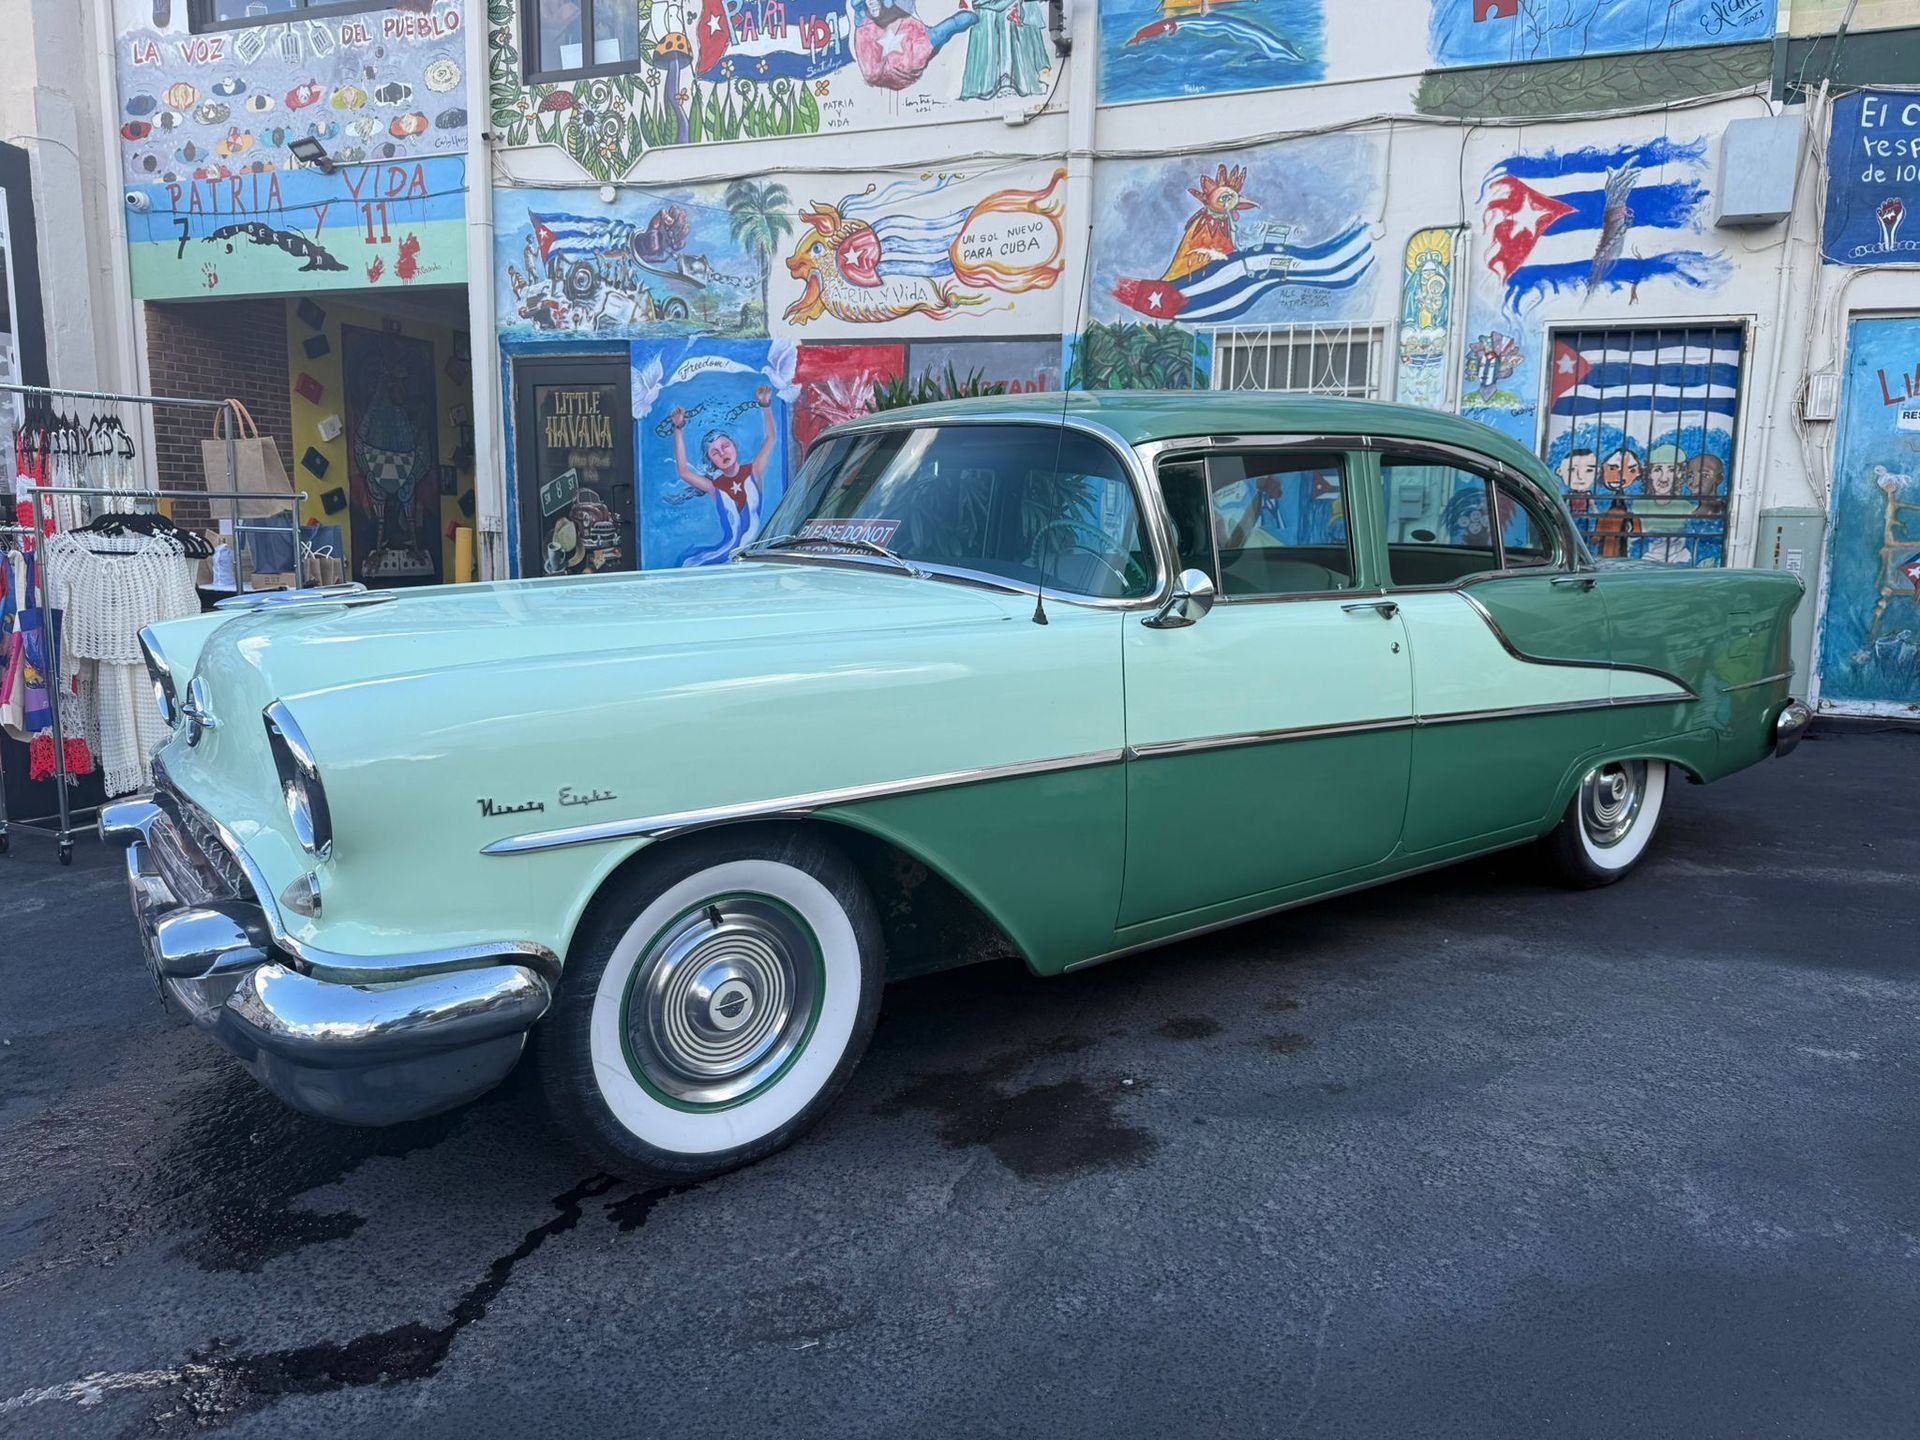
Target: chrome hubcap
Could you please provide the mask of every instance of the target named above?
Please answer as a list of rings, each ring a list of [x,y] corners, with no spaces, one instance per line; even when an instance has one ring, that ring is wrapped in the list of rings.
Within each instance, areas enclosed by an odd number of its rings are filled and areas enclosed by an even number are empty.
[[[819,1001],[819,970],[811,934],[787,907],[755,897],[736,897],[710,903],[683,917],[656,939],[636,967],[625,1020],[629,1055],[645,1082],[683,1105],[713,1105],[736,1101],[777,1074],[795,1054],[808,1032]]]
[[[1581,822],[1587,838],[1598,847],[1610,847],[1622,841],[1634,828],[1645,794],[1646,761],[1612,762],[1590,773],[1583,782],[1581,793]]]

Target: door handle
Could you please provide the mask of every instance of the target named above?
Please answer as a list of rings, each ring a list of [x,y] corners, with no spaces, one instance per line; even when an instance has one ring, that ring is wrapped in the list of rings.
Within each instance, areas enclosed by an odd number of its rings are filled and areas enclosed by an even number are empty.
[[[1597,579],[1591,575],[1567,575],[1553,578],[1550,583],[1553,587],[1560,588],[1574,587],[1584,592],[1593,591]]]
[[[1399,607],[1396,601],[1382,599],[1369,601],[1348,603],[1341,605],[1343,612],[1352,613],[1371,609],[1384,619],[1393,619],[1398,613]]]

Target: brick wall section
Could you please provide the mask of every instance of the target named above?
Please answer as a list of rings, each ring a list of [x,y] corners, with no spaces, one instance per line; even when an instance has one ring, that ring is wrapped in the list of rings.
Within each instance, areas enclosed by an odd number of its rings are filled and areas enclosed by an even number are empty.
[[[147,305],[149,366],[155,394],[213,400],[234,397],[247,406],[264,436],[274,437],[290,473],[297,458],[286,453],[291,442],[290,391],[286,301],[273,299]],[[156,470],[161,488],[205,489],[201,439],[211,436],[214,412],[178,407],[155,407]],[[205,507],[185,501],[174,512],[181,523],[210,525]]]

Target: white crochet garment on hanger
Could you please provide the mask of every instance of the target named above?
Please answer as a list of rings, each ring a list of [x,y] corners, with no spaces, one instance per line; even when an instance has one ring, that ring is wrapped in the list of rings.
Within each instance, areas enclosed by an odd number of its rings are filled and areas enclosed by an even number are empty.
[[[151,755],[169,734],[160,717],[138,642],[139,631],[149,624],[200,613],[194,582],[196,564],[163,539],[131,536],[72,535],[62,533],[44,541],[45,565],[62,618],[63,680],[79,675],[81,724],[71,730],[84,736],[100,760],[107,795],[124,794],[151,786]]]

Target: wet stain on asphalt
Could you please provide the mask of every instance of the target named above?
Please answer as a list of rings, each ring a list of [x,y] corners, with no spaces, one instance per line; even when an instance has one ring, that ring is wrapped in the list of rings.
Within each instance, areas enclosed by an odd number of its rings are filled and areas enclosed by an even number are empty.
[[[1013,1174],[1028,1181],[1058,1180],[1100,1171],[1137,1166],[1153,1153],[1157,1143],[1149,1131],[1121,1122],[1116,1106],[1130,1093],[1130,1084],[1117,1077],[1079,1078],[1015,1088],[1003,1082],[1038,1058],[1076,1054],[1092,1043],[1083,1037],[1064,1035],[1011,1051],[980,1068],[925,1074],[874,1109],[875,1114],[893,1119],[915,1109],[940,1116],[939,1135],[949,1150],[985,1147]]]
[[[1157,1033],[1167,1038],[1177,1040],[1196,1040],[1212,1038],[1220,1033],[1223,1028],[1219,1022],[1207,1016],[1172,1017],[1157,1028]]]
[[[217,1342],[181,1366],[176,1386],[149,1414],[152,1432],[165,1436],[222,1426],[286,1397],[421,1380],[437,1373],[462,1330],[484,1318],[519,1266],[550,1240],[575,1228],[582,1220],[587,1202],[606,1194],[621,1182],[602,1173],[553,1198],[558,1214],[528,1232],[511,1252],[492,1261],[486,1274],[458,1298],[445,1324],[409,1323],[342,1342],[328,1342],[253,1354],[230,1354]]]
[[[184,1103],[196,1120],[176,1133],[173,1143],[156,1156],[154,1170],[143,1186],[142,1205],[196,1223],[197,1233],[178,1247],[178,1254],[205,1270],[253,1273],[269,1262],[311,1245],[346,1238],[362,1227],[365,1218],[348,1211],[315,1212],[292,1205],[300,1194],[336,1182],[369,1159],[401,1157],[440,1144],[464,1119],[458,1113],[376,1130],[331,1125],[289,1110],[236,1067],[224,1067],[218,1082]]]
[[[649,1189],[607,1204],[605,1210],[608,1217],[615,1222],[621,1233],[628,1233],[645,1225],[656,1207],[661,1201],[700,1188],[696,1182]]]
[[[1309,1036],[1294,1031],[1282,1031],[1262,1036],[1258,1043],[1269,1052],[1278,1055],[1292,1055],[1312,1048],[1314,1042]]]

